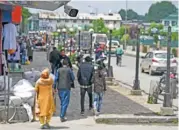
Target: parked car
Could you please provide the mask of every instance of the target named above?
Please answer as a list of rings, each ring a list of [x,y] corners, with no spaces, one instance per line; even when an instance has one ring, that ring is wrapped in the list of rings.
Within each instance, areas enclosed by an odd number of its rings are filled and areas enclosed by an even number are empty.
[[[111,43],[111,54],[115,54],[117,47],[120,45],[119,41],[115,40],[112,40]],[[107,43],[107,53],[109,53],[109,40]]]
[[[160,51],[156,51],[148,52],[144,57],[140,57],[142,58],[142,61],[140,65],[141,69],[141,72],[149,72],[150,75],[153,75],[155,73],[162,73],[166,71],[167,69],[167,51],[162,51],[158,50]],[[171,61],[170,63],[171,71],[177,71],[177,62],[173,54],[169,55],[171,56]]]

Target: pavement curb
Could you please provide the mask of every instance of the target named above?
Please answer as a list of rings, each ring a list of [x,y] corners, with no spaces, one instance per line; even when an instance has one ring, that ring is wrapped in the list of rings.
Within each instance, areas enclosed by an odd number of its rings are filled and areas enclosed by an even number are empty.
[[[99,115],[101,116],[96,116],[95,118],[95,122],[99,124],[167,124],[178,125],[178,117],[176,116],[143,116],[127,115]]]

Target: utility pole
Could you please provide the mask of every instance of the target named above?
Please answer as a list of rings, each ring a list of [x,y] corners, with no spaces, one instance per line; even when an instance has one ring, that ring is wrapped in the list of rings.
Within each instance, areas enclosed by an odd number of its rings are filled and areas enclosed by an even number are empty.
[[[127,18],[128,12],[127,14],[128,6],[128,1],[126,0],[126,5],[125,18],[125,25],[126,23],[125,30],[125,36],[127,33],[127,20],[128,16]],[[123,47],[124,50],[126,50],[126,43],[127,45],[126,41],[127,42],[125,38],[125,43]]]

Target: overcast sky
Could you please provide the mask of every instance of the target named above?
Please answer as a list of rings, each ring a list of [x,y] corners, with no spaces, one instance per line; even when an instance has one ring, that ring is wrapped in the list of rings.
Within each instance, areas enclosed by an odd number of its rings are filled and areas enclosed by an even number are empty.
[[[132,0],[127,0],[127,2],[125,0],[82,0],[73,0],[68,4],[70,5],[78,9],[79,9],[80,12],[85,12],[89,13],[91,11],[95,11],[97,7],[98,13],[107,13],[110,9],[113,12],[117,12],[121,9],[125,9],[126,7],[126,2],[128,7],[128,9],[132,9],[138,13],[139,14],[143,15],[148,12],[149,7],[154,3],[158,2],[156,1],[162,1],[160,0],[150,0],[152,1],[144,0],[140,0],[136,1]],[[173,0],[172,3],[176,5],[177,8],[178,6],[178,2],[177,0]],[[33,9],[29,9],[33,12],[38,12],[38,10]],[[58,11],[62,12],[63,11],[63,7],[61,7],[61,8],[56,11]],[[92,7],[89,7],[90,6]]]

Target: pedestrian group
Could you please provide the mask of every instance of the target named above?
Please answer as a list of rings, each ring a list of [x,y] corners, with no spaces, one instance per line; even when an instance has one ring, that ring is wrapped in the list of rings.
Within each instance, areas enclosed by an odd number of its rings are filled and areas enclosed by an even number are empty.
[[[55,77],[54,81],[53,79],[50,75],[50,70],[46,69],[42,71],[40,79],[36,82],[36,86],[35,89],[37,94],[36,99],[36,109],[35,111],[37,115],[38,113],[40,123],[41,125],[41,129],[46,129],[50,128],[50,125],[49,125],[51,118],[55,111],[55,107],[54,96],[55,92],[57,92],[61,103],[60,118],[61,122],[63,122],[67,121],[66,113],[70,102],[70,97],[71,89],[75,87],[74,82],[75,78],[71,62],[69,57],[65,55],[65,50],[61,50],[59,54],[59,51],[55,48],[57,47],[53,47],[53,51],[50,53],[50,57],[49,60],[51,64],[51,68],[52,72],[55,76]],[[83,116],[85,112],[85,106],[84,108],[85,98],[86,91],[89,97],[89,110],[93,110],[94,114],[98,116],[101,110],[102,101],[104,93],[106,90],[105,74],[104,67],[100,65],[95,70],[93,64],[92,66],[92,61],[91,57],[87,56],[84,62],[80,63],[77,74],[77,80],[80,85],[80,94],[81,98],[80,102],[81,106],[81,115]]]

